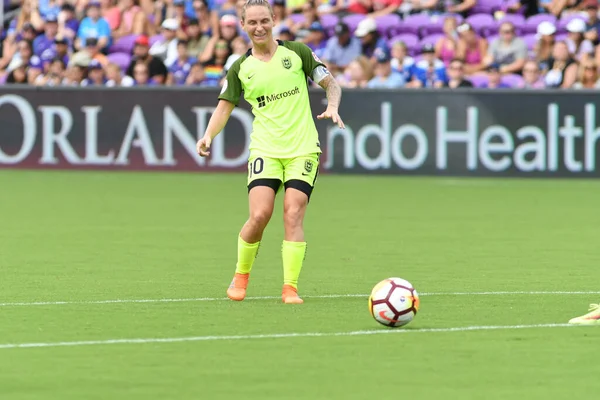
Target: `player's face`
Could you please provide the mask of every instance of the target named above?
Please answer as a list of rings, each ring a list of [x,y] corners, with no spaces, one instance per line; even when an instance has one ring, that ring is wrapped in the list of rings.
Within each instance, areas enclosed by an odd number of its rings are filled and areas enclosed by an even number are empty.
[[[258,44],[268,43],[272,38],[272,31],[274,23],[272,15],[268,7],[263,6],[251,6],[246,9],[246,17],[242,24],[243,29],[246,31],[253,43]]]

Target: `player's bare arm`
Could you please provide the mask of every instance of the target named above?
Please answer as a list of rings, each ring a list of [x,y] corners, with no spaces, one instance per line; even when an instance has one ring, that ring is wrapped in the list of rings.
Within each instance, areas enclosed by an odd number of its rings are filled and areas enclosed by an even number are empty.
[[[200,156],[205,157],[210,155],[209,149],[212,141],[224,128],[235,106],[233,103],[225,100],[220,100],[213,114],[210,119],[204,135],[197,143],[197,151]]]
[[[318,119],[331,119],[335,123],[341,128],[345,128],[344,124],[338,113],[339,106],[341,101],[341,87],[331,74],[329,74],[317,83],[326,91],[326,95],[328,102],[327,108],[325,112],[317,116]]]

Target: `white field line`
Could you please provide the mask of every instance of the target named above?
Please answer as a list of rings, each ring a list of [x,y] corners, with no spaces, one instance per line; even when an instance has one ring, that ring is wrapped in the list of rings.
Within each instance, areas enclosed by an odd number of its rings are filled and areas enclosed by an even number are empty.
[[[229,299],[225,297],[203,297],[199,298],[173,298],[151,299],[121,299],[103,300],[81,301],[50,301],[28,302],[12,302],[0,303],[0,307],[35,306],[62,305],[80,305],[103,304],[138,303],[166,303],[189,302],[203,302],[228,301]],[[420,293],[420,296],[467,296],[522,295],[600,295],[600,291],[491,291],[487,292],[428,292]],[[366,298],[369,294],[333,294],[329,295],[308,295],[303,297],[309,299],[321,299],[362,298]],[[257,297],[246,297],[246,300],[271,300],[280,299],[280,296],[261,296]]]
[[[543,328],[554,328],[573,327],[573,325],[565,324],[534,324],[532,325],[516,325],[500,326],[496,325],[486,326],[472,326],[448,328],[395,329],[363,330],[359,331],[337,332],[318,332],[296,333],[265,334],[247,335],[202,336],[188,337],[158,338],[137,338],[62,342],[32,343],[16,343],[0,344],[0,349],[59,347],[87,346],[100,345],[130,344],[167,343],[211,341],[223,341],[265,339],[300,338],[309,337],[329,337],[358,336],[388,334],[444,333],[451,332],[481,331],[494,330],[509,330]]]

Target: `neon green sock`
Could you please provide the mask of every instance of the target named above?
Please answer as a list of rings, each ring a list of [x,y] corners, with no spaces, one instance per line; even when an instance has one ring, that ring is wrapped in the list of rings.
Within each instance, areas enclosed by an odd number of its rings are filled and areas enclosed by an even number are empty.
[[[282,253],[284,276],[284,284],[294,286],[292,287],[297,288],[298,279],[300,274],[305,256],[307,242],[292,242],[284,240],[282,246]]]
[[[236,267],[236,273],[246,274],[250,273],[259,248],[260,241],[252,244],[246,242],[238,235],[238,257]]]

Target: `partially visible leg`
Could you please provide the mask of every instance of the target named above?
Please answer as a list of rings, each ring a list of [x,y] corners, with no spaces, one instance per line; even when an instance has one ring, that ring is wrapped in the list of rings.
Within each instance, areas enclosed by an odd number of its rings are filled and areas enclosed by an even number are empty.
[[[249,191],[249,217],[242,229],[238,238],[236,272],[227,292],[228,297],[233,300],[240,301],[245,299],[250,273],[259,248],[263,233],[272,215],[276,193],[272,188],[265,186],[256,186]]]
[[[250,273],[259,248],[263,233],[272,216],[276,194],[282,184],[282,166],[278,160],[257,157],[249,162],[248,194],[249,198],[249,217],[243,226],[238,237],[236,272],[227,293],[228,297],[233,300],[240,301],[245,299]]]
[[[282,246],[282,255],[284,275],[284,284],[282,292],[282,300],[289,304],[299,304],[303,303],[297,292],[299,278],[305,257],[306,247],[303,225],[306,210],[317,174],[318,160],[316,156],[294,159],[286,168],[286,175],[284,205],[284,222],[285,234]]]

